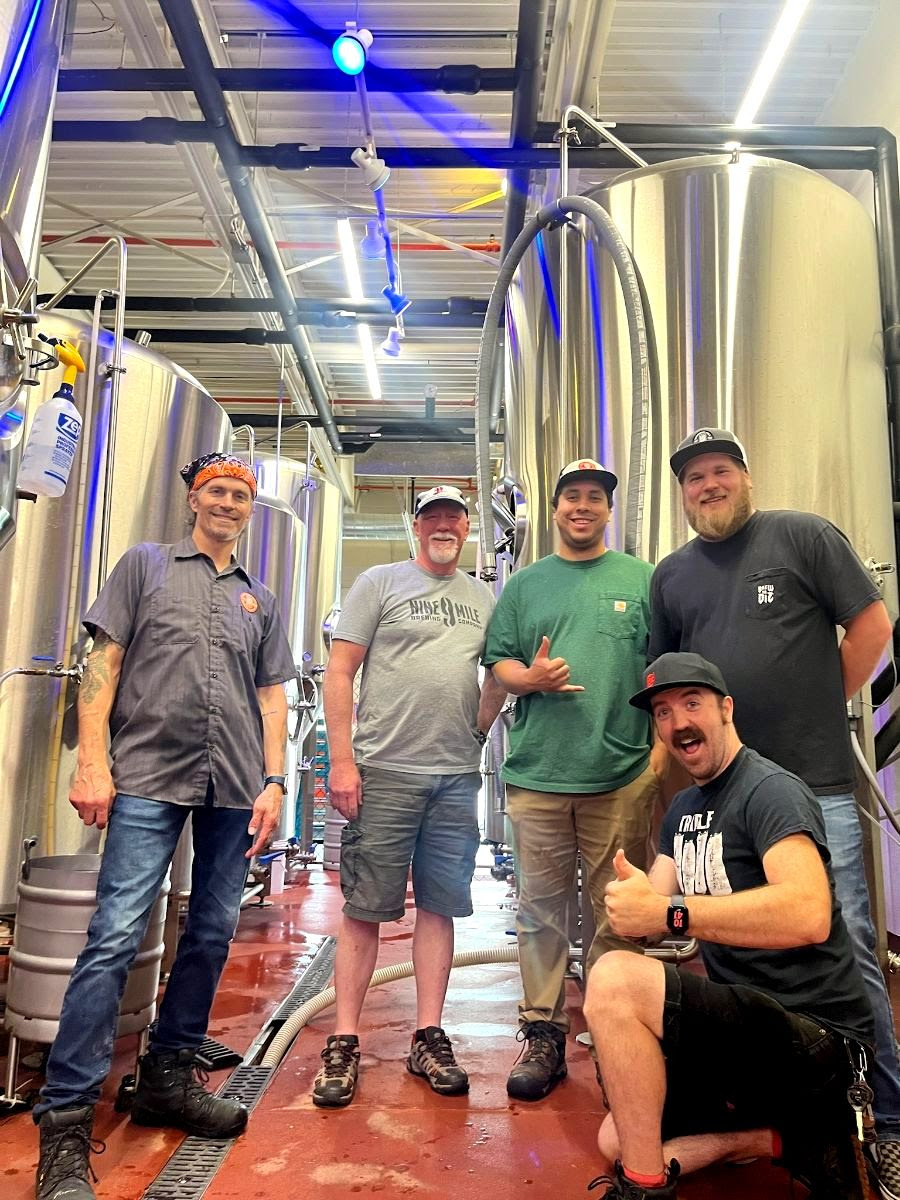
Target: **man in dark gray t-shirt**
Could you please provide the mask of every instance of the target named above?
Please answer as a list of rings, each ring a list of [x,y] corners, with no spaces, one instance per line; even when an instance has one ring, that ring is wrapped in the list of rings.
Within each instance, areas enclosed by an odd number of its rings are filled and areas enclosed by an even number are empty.
[[[108,829],[97,887],[98,908],[69,983],[36,1117],[42,1137],[36,1200],[92,1200],[88,1160],[95,1105],[111,1063],[118,1010],[126,979],[186,820],[192,820],[194,861],[187,921],[141,1069],[131,1117],[136,1124],[177,1127],[197,1137],[235,1137],[247,1125],[247,1109],[237,1101],[209,1094],[198,1081],[195,1054],[206,1035],[209,1012],[235,930],[249,861],[264,845],[278,821],[283,796],[287,706],[282,683],[295,675],[293,656],[272,593],[235,562],[232,549],[251,518],[257,485],[252,472],[242,460],[212,453],[182,470],[194,519],[192,535],[174,545],[141,544],[124,553],[84,620],[94,640],[78,696],[79,748],[70,801],[85,824]]]
[[[443,484],[418,495],[413,526],[420,547],[414,561],[369,569],[356,580],[344,603],[325,677],[325,715],[331,762],[329,781],[331,804],[349,820],[342,833],[341,882],[345,900],[335,968],[336,1026],[322,1053],[323,1063],[312,1090],[315,1105],[336,1108],[351,1102],[358,1078],[359,1050],[358,1028],[363,1001],[377,958],[380,923],[403,917],[410,862],[417,911],[414,941],[418,1014],[407,1067],[442,1095],[468,1091],[468,1074],[457,1064],[441,1019],[454,942],[453,918],[472,913],[470,886],[479,838],[477,807],[481,746],[505,698],[488,670],[479,692],[478,668],[494,598],[487,587],[456,568],[469,530],[467,502],[460,489]],[[362,667],[356,735],[351,739],[354,678]]]
[[[883,1197],[900,1197],[900,1067],[891,1005],[878,959],[862,853],[862,835],[853,792],[857,777],[844,701],[866,685],[891,634],[891,622],[876,584],[841,531],[818,515],[787,510],[755,511],[746,451],[731,431],[703,427],[686,438],[671,457],[671,466],[681,486],[685,512],[698,536],[662,560],[652,577],[649,657],[680,650],[697,652],[721,667],[735,698],[745,744],[800,777],[815,794],[824,819],[837,894],[875,1016],[876,1052],[870,1079],[875,1092],[876,1154]],[[835,627],[845,632],[839,645]]]

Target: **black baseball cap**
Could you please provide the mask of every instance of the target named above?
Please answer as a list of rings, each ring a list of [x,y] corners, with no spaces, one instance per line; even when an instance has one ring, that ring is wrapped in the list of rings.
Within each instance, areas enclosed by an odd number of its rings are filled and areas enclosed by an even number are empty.
[[[679,445],[670,459],[671,468],[676,477],[680,477],[682,471],[690,460],[701,455],[711,453],[722,453],[730,456],[740,463],[744,468],[748,469],[747,455],[743,445],[730,430],[710,427],[701,427],[686,437]]]
[[[670,652],[659,656],[646,670],[644,676],[644,689],[632,696],[628,702],[633,706],[652,713],[651,699],[657,693],[667,689],[697,685],[709,688],[724,696],[729,695],[723,676],[717,667],[698,654],[689,652]]]

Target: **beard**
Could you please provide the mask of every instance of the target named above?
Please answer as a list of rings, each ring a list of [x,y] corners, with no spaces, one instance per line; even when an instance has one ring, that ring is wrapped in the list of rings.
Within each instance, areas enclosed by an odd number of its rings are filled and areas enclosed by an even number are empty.
[[[685,506],[685,512],[690,525],[701,538],[713,541],[724,540],[734,535],[746,524],[753,512],[750,487],[748,481],[743,481],[741,489],[733,499],[712,511],[706,512],[700,502],[690,507]]]
[[[436,564],[445,565],[453,561],[459,553],[461,547],[457,540],[437,540],[433,538],[427,541],[427,556]]]

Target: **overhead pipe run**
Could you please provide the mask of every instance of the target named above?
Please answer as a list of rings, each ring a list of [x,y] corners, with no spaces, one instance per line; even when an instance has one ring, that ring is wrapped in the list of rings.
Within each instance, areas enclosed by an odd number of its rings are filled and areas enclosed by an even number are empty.
[[[142,312],[237,313],[278,312],[278,302],[271,297],[240,297],[222,296],[208,297],[129,295],[125,303],[126,310]],[[300,316],[321,316],[384,315],[384,302],[380,299],[355,300],[350,297],[327,298],[295,298],[295,309]],[[454,296],[445,298],[427,298],[416,301],[416,313],[452,319],[475,318],[481,323],[487,310],[487,301],[475,297]],[[70,295],[58,301],[56,309],[81,310],[91,308],[93,297],[81,295]],[[105,298],[102,308],[113,308],[112,298]],[[44,305],[50,294],[43,294],[37,300]]]
[[[542,67],[548,20],[549,0],[520,0],[515,62],[518,80],[514,94],[510,130],[510,148],[517,150],[531,146],[534,141],[542,87]],[[502,239],[502,253],[505,255],[524,225],[530,184],[530,166],[523,165],[513,168],[509,176]]]
[[[513,92],[517,82],[517,70],[508,68],[483,68],[474,64],[460,64],[428,69],[392,70],[371,66],[367,67],[367,85],[371,91],[399,94],[434,92],[474,95],[484,92],[496,93]],[[355,91],[354,78],[332,69],[254,68],[215,68],[210,59],[213,81],[221,91],[299,93],[341,93]],[[189,92],[194,90],[192,70],[182,55],[188,69],[168,68],[67,69],[59,72],[58,90],[66,92]],[[180,0],[180,7],[191,8],[190,0]],[[530,0],[523,0],[523,7],[530,7]],[[545,9],[547,0],[539,0]]]
[[[224,95],[192,4],[183,0],[159,0],[160,7],[176,46],[192,82],[193,90],[204,117],[214,129],[214,143],[269,285],[279,305],[279,311],[315,408],[321,418],[324,431],[336,453],[342,452],[341,441],[331,412],[329,398],[315,362],[309,340],[297,321],[295,298],[271,230],[253,184],[252,176],[240,161],[239,144],[231,124]]]

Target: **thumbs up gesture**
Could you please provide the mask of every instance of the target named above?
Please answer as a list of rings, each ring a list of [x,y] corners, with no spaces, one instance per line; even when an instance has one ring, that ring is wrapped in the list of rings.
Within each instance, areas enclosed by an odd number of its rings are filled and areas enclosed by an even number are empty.
[[[605,905],[611,928],[618,935],[628,937],[654,936],[666,930],[666,920],[669,898],[658,893],[652,886],[645,872],[632,864],[626,857],[624,850],[620,848],[615,854],[612,865],[616,877],[605,886]]]
[[[566,660],[560,657],[550,658],[550,640],[545,634],[528,670],[529,682],[532,691],[562,693],[583,692],[585,687],[569,684],[570,670]]]

